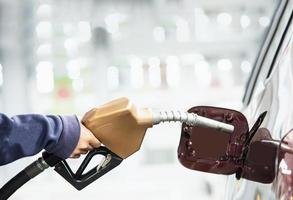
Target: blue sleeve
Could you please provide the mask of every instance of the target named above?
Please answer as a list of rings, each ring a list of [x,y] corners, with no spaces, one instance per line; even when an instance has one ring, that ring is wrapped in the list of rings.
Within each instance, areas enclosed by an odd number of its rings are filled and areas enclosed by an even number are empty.
[[[20,158],[37,154],[39,152],[43,149],[64,159],[69,157],[78,143],[80,132],[79,120],[74,116],[62,116],[46,115],[48,116],[34,114],[22,115],[18,115],[11,118],[5,115],[0,113],[0,166],[14,161]]]

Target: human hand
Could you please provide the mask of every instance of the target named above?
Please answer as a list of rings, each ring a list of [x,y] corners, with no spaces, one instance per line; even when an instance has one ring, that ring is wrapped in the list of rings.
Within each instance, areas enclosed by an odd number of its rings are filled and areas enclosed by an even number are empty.
[[[81,154],[85,154],[89,151],[94,149],[100,147],[101,145],[100,141],[93,135],[93,133],[82,124],[80,122],[80,137],[78,143],[70,157],[72,158],[76,158],[80,157]]]

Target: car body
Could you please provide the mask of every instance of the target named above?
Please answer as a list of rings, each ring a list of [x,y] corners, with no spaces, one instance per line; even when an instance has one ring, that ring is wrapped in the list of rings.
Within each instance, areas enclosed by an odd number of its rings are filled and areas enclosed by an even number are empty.
[[[244,106],[242,111],[246,116],[250,126],[254,123],[258,116],[264,111],[268,111],[267,115],[262,125],[269,130],[274,139],[281,140],[290,146],[293,141],[293,132],[289,132],[293,127],[293,105],[291,102],[293,98],[293,23],[292,19],[293,15],[293,0],[281,0],[272,21],[271,25],[263,44],[248,82],[245,94],[243,100]],[[280,199],[292,199],[293,179],[293,173],[291,176],[291,170],[293,170],[293,156],[290,154],[282,155],[278,152],[276,156],[277,174],[272,184],[262,184],[244,179],[236,180],[235,175],[229,176],[226,191],[226,199],[231,199],[235,200],[244,199],[254,199],[258,200],[263,199],[267,200]]]

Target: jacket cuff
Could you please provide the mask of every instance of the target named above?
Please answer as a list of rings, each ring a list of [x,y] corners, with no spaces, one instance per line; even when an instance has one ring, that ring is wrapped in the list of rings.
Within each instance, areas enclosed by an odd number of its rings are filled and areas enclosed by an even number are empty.
[[[53,154],[63,159],[65,159],[69,157],[72,153],[77,145],[80,137],[80,126],[79,121],[75,115],[71,116],[59,116],[61,119],[63,127],[63,129],[60,135],[58,142],[55,147]]]

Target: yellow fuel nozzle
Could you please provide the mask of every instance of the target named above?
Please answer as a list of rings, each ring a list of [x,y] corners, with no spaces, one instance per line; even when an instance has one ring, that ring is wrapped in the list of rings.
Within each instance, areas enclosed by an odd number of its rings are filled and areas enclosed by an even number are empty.
[[[234,126],[199,116],[193,113],[181,112],[153,112],[149,109],[145,108],[141,109],[136,108],[127,98],[120,98],[107,103],[99,107],[93,109],[86,113],[82,120],[83,123],[106,147],[119,156],[124,159],[131,155],[140,149],[140,147],[147,129],[161,122],[169,121],[177,121],[184,122],[191,125],[215,128],[224,132],[233,132]]]
[[[121,99],[114,100],[99,107],[93,109],[86,113],[82,120],[83,124],[90,130],[91,130],[96,137],[109,149],[118,155],[122,158],[126,158],[134,153],[139,150],[145,134],[147,128],[152,127],[153,123],[152,118],[151,111],[147,109],[138,109],[126,98],[119,98]]]

